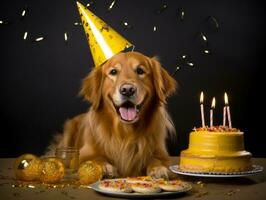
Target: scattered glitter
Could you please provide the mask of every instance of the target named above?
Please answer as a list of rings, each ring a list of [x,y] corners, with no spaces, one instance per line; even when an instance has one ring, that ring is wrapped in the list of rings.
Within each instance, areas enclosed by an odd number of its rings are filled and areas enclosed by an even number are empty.
[[[201,198],[203,196],[208,194],[208,191],[202,191],[198,192],[195,196],[197,197],[195,198]]]
[[[13,196],[17,197],[21,197],[21,194],[17,192],[16,192],[12,194],[14,195]]]
[[[74,25],[77,26],[78,26],[83,24],[79,22],[75,22]]]
[[[0,183],[0,186],[9,185],[11,183],[6,183],[8,182],[4,183]]]
[[[35,188],[35,186],[33,185],[29,185],[26,187],[31,188]]]
[[[66,43],[68,40],[68,36],[66,31],[64,34],[64,39]]]
[[[109,7],[108,6],[108,11],[110,11],[113,7],[116,1],[117,0],[113,0]]]
[[[153,29],[154,32],[158,31],[157,30],[157,26],[154,26]]]
[[[23,37],[24,41],[25,40],[27,39],[28,33],[29,32],[25,31]]]
[[[3,24],[4,23],[1,19],[0,22],[0,24]]]

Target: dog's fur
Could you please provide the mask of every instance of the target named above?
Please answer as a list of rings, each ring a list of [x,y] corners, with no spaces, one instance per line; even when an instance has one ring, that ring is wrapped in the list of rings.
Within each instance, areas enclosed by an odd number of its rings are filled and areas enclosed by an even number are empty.
[[[115,177],[137,176],[146,174],[157,177],[168,177],[169,173],[167,167],[169,164],[169,157],[166,147],[165,140],[169,132],[175,135],[175,130],[172,122],[165,108],[166,98],[176,91],[176,82],[166,71],[155,58],[150,58],[140,53],[132,52],[119,54],[114,56],[101,66],[93,69],[83,81],[82,87],[80,93],[91,103],[91,107],[87,113],[77,116],[65,123],[63,136],[59,137],[56,147],[77,147],[80,152],[80,162],[87,160],[96,160],[102,164],[105,171],[105,175]],[[129,99],[139,110],[135,118],[128,121],[122,119],[122,115],[116,110],[116,106],[119,106]],[[119,91],[123,84],[131,84],[136,88],[136,92],[131,98],[125,98]],[[116,74],[111,74],[112,69],[116,69]],[[139,72],[137,68],[142,68]]]

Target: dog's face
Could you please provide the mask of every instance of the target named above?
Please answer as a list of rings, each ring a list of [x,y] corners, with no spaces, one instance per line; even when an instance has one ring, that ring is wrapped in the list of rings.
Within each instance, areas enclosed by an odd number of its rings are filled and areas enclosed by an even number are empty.
[[[174,92],[176,85],[175,80],[169,76],[169,74],[162,68],[157,60],[148,57],[136,52],[130,52],[128,53],[121,53],[114,56],[101,66],[93,70],[88,77],[84,79],[81,94],[85,96],[85,98],[91,102],[94,109],[98,109],[102,107],[114,116],[118,117],[123,123],[131,124],[136,122],[141,118],[151,105],[151,103],[159,102],[159,103],[164,104],[167,96]]]

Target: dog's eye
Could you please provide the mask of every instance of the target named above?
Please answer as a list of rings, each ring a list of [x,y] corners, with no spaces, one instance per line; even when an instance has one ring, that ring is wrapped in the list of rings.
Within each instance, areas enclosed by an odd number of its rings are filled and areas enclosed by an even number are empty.
[[[116,69],[112,69],[109,73],[109,74],[113,75],[113,76],[117,74],[117,70]]]
[[[139,67],[138,66],[136,70],[137,74],[141,75],[145,73],[143,69]]]

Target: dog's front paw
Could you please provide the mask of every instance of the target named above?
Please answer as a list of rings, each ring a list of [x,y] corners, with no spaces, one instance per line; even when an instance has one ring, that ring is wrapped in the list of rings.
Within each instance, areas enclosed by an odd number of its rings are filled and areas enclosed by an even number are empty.
[[[164,166],[158,166],[154,167],[149,171],[147,173],[148,176],[151,176],[155,178],[162,178],[169,179],[169,177],[170,171]]]
[[[104,177],[107,178],[115,178],[119,177],[119,175],[117,169],[117,168],[112,165],[108,163],[105,163],[103,167],[104,173]]]

